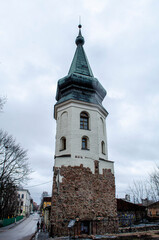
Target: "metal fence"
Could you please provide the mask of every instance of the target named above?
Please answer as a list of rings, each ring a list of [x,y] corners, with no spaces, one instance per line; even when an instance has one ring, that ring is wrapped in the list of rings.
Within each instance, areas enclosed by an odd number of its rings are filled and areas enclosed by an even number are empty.
[[[0,227],[8,226],[9,225],[19,221],[19,220],[23,219],[23,216],[19,216],[15,217],[6,219],[0,220]]]

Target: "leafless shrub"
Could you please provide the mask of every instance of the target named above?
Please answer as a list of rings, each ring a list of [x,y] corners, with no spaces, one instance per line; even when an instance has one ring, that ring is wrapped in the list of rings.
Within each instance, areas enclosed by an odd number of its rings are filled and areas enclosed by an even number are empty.
[[[10,135],[9,136],[7,132],[0,130],[0,212],[2,213],[0,217],[5,217],[8,212],[9,208],[14,205],[15,201],[17,201],[16,186],[27,181],[30,173],[31,173],[27,156],[27,151],[23,149],[20,145],[16,143],[15,139]],[[14,208],[12,208],[12,211],[10,208],[10,214],[14,212]],[[5,208],[8,211],[4,211]]]

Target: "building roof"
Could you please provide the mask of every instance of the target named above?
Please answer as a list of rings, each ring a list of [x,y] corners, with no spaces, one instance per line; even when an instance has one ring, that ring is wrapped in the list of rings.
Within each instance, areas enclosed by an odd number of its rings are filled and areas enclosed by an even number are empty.
[[[147,208],[144,206],[143,206],[129,202],[125,201],[122,199],[117,199],[117,211],[123,211],[121,212],[128,211],[143,211]]]
[[[51,197],[44,197],[43,200],[43,202],[51,202]]]
[[[93,77],[93,74],[90,66],[86,55],[83,47],[84,43],[84,39],[81,33],[81,25],[79,25],[79,35],[77,36],[76,41],[75,40],[77,46],[75,54],[69,71],[68,75],[73,73],[77,73],[88,76]]]
[[[156,202],[155,202],[151,204],[148,205],[148,208],[157,208],[155,207],[159,208],[159,201],[158,201]]]
[[[29,196],[30,194],[30,193],[28,189],[18,189],[17,192],[23,191],[24,192],[28,192]]]
[[[86,55],[83,47],[84,43],[84,39],[81,33],[81,25],[79,25],[79,33],[75,41],[77,46],[68,74],[68,75],[58,81],[56,97],[57,102],[56,105],[65,101],[72,99],[95,104],[102,106],[102,102],[104,98],[106,95],[106,91],[97,79],[94,77],[90,66]]]

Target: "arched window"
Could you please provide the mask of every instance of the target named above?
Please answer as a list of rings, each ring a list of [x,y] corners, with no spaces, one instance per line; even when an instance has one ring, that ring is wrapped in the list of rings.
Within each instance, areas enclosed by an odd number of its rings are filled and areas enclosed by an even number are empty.
[[[89,117],[88,113],[84,112],[81,112],[80,117],[80,129],[83,129],[88,130],[89,128]]]
[[[102,118],[100,116],[100,129],[102,136],[104,133],[104,122]]]
[[[105,154],[105,144],[103,140],[101,143],[101,148],[102,154]]]
[[[60,140],[60,144],[61,146],[60,151],[67,149],[66,148],[66,138],[64,137],[63,136]]]
[[[89,147],[89,141],[88,137],[84,136],[82,138],[82,149],[87,149],[88,151]]]

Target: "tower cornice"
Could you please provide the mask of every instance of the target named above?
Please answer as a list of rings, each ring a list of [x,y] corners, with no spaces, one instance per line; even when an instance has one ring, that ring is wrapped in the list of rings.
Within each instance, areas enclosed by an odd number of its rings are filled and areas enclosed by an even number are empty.
[[[78,104],[88,107],[93,107],[94,109],[94,107],[98,109],[105,117],[107,117],[109,113],[108,113],[104,107],[97,104],[94,104],[86,102],[76,100],[72,99],[70,99],[64,102],[60,103],[54,105],[54,117],[57,121],[57,109],[61,107],[66,107],[64,106],[68,107],[68,105],[72,103],[77,104]]]

